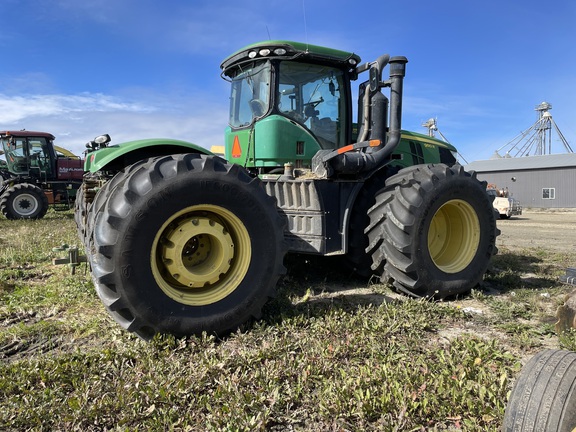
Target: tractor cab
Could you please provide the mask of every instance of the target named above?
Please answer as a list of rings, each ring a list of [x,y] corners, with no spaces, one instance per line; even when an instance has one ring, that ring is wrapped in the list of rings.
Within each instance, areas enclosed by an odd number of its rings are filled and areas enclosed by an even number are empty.
[[[229,126],[226,131],[225,157],[230,161],[262,173],[270,172],[291,162],[296,168],[310,168],[312,157],[320,150],[333,150],[349,144],[352,138],[352,115],[350,81],[356,77],[355,69],[360,60],[356,54],[301,43],[282,41],[269,41],[251,45],[231,55],[222,64],[223,76],[231,81],[232,86],[230,102]]]
[[[4,161],[0,163],[0,169],[4,169],[7,176],[16,177],[31,178],[38,182],[44,183],[58,181],[81,180],[83,175],[83,161],[65,149],[55,146],[53,142],[55,138],[52,134],[43,132],[23,131],[0,131],[0,147],[3,152]]]
[[[53,144],[54,136],[48,133],[24,131],[6,131],[0,133],[0,141],[5,160],[5,167],[11,174],[19,176],[32,177],[42,181],[46,181],[54,177],[54,165],[55,157]]]

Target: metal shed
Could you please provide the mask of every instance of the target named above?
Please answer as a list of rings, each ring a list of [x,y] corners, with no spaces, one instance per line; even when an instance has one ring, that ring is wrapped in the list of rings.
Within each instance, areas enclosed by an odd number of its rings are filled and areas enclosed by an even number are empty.
[[[534,156],[514,157],[506,157],[472,162],[464,167],[469,171],[476,171],[478,178],[497,185],[498,188],[508,188],[510,195],[519,200],[524,208],[576,208],[576,153],[565,153]]]

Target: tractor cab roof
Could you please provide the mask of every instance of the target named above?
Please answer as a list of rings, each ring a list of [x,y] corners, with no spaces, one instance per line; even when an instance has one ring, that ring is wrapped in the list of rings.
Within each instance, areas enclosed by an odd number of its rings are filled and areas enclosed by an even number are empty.
[[[256,60],[270,58],[292,60],[299,58],[314,61],[326,62],[352,70],[359,64],[361,59],[358,55],[353,53],[310,44],[283,40],[271,40],[255,43],[247,46],[237,51],[228,57],[222,62],[221,66],[223,73],[227,75],[227,71],[234,66]]]
[[[18,137],[44,137],[50,140],[54,140],[55,136],[49,133],[43,132],[32,131],[24,130],[18,131],[0,131],[0,137],[7,137],[11,136]]]

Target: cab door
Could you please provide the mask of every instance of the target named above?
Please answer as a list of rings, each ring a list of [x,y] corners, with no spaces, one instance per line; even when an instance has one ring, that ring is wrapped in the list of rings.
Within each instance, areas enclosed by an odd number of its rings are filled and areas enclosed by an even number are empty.
[[[28,145],[25,137],[11,137],[3,142],[5,151],[6,162],[8,169],[12,174],[19,175],[28,175],[29,171],[28,156]]]
[[[51,156],[46,138],[42,137],[28,137],[28,149],[30,156],[30,174],[45,181],[53,178],[53,166],[52,162],[53,158]]]

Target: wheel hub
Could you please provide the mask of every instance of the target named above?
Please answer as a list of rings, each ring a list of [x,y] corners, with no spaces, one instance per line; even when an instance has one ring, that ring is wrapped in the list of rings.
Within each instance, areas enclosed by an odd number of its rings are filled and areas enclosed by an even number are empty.
[[[187,208],[171,216],[158,231],[154,240],[151,259],[153,275],[159,287],[167,296],[180,303],[199,306],[212,304],[225,298],[235,290],[246,276],[252,257],[250,236],[241,220],[231,212],[223,207],[212,205],[195,205]]]
[[[477,252],[480,240],[480,222],[474,209],[467,201],[455,199],[447,202],[440,207],[432,218],[428,235],[428,247],[432,260],[439,269],[447,273],[456,273],[462,271],[470,264]]]
[[[38,207],[38,203],[36,199],[32,195],[28,194],[21,194],[16,197],[13,204],[14,211],[21,215],[26,216],[32,214],[36,211]]]
[[[197,217],[190,220],[186,220],[181,223],[164,238],[164,253],[162,258],[170,275],[182,285],[192,288],[200,288],[215,283],[229,270],[234,254],[234,242],[224,226],[212,219],[204,217]]]

